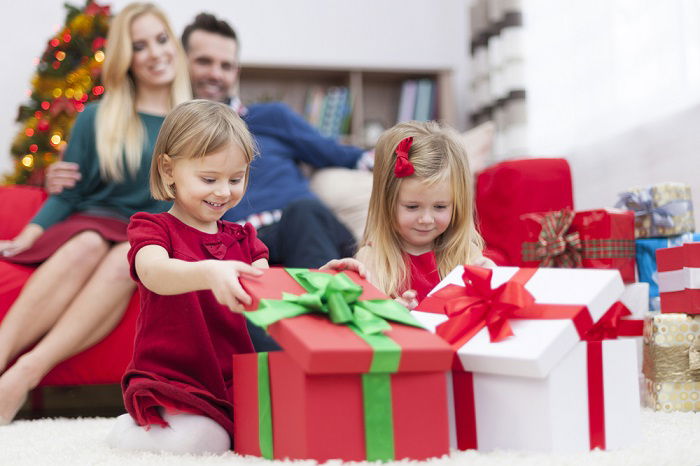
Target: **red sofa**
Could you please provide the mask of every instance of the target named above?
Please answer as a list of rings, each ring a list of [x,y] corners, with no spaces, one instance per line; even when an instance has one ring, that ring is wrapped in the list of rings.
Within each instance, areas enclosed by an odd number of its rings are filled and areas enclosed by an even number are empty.
[[[486,169],[477,176],[476,201],[480,227],[488,246],[487,255],[500,265],[520,265],[518,238],[522,237],[522,227],[518,219],[522,213],[561,209],[565,207],[573,208],[571,176],[568,163],[562,159],[523,159],[502,162]],[[118,383],[133,353],[133,341],[139,304],[137,291],[132,297],[124,317],[115,330],[101,342],[58,365],[41,381],[40,386],[79,385]],[[41,189],[22,186],[0,186],[0,239],[12,239],[33,216],[47,197]],[[0,260],[0,320],[4,316],[32,272],[32,268],[8,263]]]
[[[138,292],[132,296],[124,317],[115,330],[103,340],[94,346],[68,359],[57,366],[41,381],[40,386],[80,385],[118,383],[132,355],[136,319],[139,307]],[[41,189],[24,186],[0,186],[0,239],[11,239],[24,227],[45,200],[46,194]],[[33,268],[10,263],[0,260],[0,319],[3,318],[33,271]]]

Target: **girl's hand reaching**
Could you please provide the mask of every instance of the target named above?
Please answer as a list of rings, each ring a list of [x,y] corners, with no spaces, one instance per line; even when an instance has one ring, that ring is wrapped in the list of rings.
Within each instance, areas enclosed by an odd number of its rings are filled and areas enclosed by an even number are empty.
[[[395,298],[395,300],[410,310],[412,310],[416,308],[418,304],[417,298],[417,294],[415,290],[407,290],[399,297]]]
[[[240,284],[239,277],[243,275],[254,277],[262,275],[263,271],[241,261],[228,261],[208,260],[200,263],[205,267],[208,285],[218,302],[235,312],[243,312],[243,305],[251,304],[252,300]]]
[[[344,258],[342,259],[334,259],[330,261],[326,264],[319,268],[320,271],[325,271],[332,270],[340,272],[340,271],[349,270],[357,272],[362,278],[368,279],[368,275],[366,267],[362,263],[356,259],[352,258]]]

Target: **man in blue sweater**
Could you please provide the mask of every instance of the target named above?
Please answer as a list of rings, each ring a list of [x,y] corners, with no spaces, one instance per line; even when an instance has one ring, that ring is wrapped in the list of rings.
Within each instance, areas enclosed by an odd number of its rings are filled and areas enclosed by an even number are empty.
[[[246,108],[233,93],[238,81],[238,43],[236,34],[229,24],[203,12],[182,33],[182,43],[187,53],[194,96],[229,103],[245,120],[258,145],[260,156],[253,161],[246,194],[239,204],[224,215],[225,220],[251,222],[258,230],[258,236],[270,249],[270,263],[294,267],[319,267],[332,259],[353,255],[355,245],[354,236],[311,191],[307,179],[300,170],[299,163],[304,162],[316,168],[335,166],[351,168],[361,166],[372,159],[370,154],[363,155],[363,151],[355,147],[342,145],[322,136],[300,116],[284,104],[277,102],[252,105]]]
[[[182,43],[187,53],[194,97],[229,103],[245,120],[258,145],[260,156],[252,163],[250,178],[245,197],[239,204],[224,215],[225,220],[239,222],[250,221],[258,230],[258,236],[270,249],[270,263],[293,267],[319,267],[332,259],[354,255],[355,241],[353,235],[310,190],[308,181],[299,168],[299,163],[304,162],[316,168],[334,166],[370,169],[373,161],[372,154],[355,147],[342,145],[322,136],[299,115],[281,102],[264,103],[243,107],[234,92],[237,86],[239,72],[237,35],[228,23],[204,12],[183,30]],[[58,190],[71,181],[70,168],[60,163],[54,164],[47,175],[47,186],[50,191]]]

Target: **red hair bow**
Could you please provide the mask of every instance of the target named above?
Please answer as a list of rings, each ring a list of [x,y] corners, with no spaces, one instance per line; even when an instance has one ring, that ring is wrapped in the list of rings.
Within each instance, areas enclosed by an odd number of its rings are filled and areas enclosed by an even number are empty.
[[[397,178],[400,178],[412,175],[415,172],[413,164],[408,160],[408,154],[413,141],[413,137],[407,137],[400,142],[396,150],[396,154],[397,156],[394,169],[394,173]]]

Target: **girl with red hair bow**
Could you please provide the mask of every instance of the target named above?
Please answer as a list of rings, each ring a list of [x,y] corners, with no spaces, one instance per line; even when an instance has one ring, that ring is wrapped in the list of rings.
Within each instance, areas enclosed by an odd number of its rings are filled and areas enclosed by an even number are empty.
[[[401,123],[386,131],[380,138],[376,146],[373,185],[365,231],[357,259],[366,266],[373,284],[411,309],[454,267],[461,264],[492,265],[491,261],[482,256],[483,241],[475,226],[474,215],[474,187],[465,149],[457,133],[452,129],[435,122],[414,122]]]

